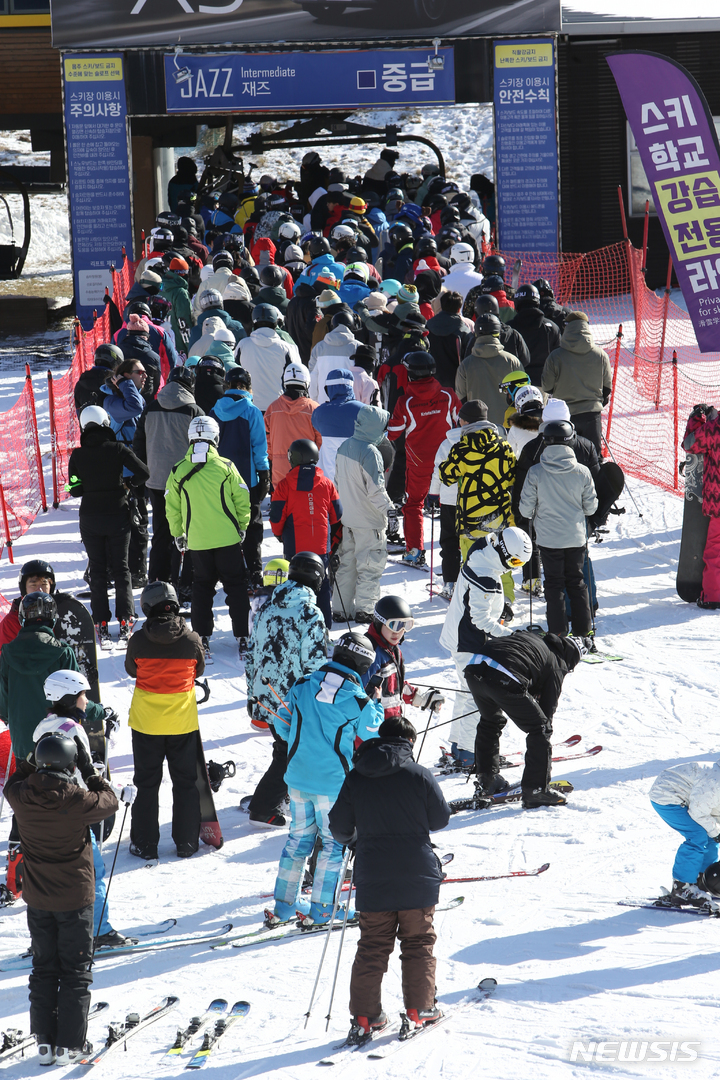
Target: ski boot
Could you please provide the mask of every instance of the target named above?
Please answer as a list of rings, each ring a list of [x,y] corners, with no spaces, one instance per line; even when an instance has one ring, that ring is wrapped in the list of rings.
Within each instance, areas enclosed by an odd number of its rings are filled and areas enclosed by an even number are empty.
[[[213,663],[213,659],[211,654],[210,649],[209,637],[205,636],[201,638],[201,640],[204,653],[205,664],[208,665]]]
[[[112,930],[100,936],[96,939],[96,948],[108,947],[111,948],[120,948],[132,945],[137,944],[139,940],[138,938],[127,937],[114,930]]]
[[[353,621],[357,624],[368,625],[372,623],[373,619],[373,614],[371,613],[360,611],[356,611]]]
[[[403,1040],[408,1038],[424,1027],[433,1024],[443,1017],[442,1012],[437,1005],[433,1005],[430,1009],[425,1010],[411,1009],[406,1009],[404,1014],[401,1014],[402,1018],[401,1030],[399,1034],[399,1039]]]
[[[128,642],[132,634],[135,620],[131,618],[127,620],[121,620],[118,638],[119,642]]]
[[[475,785],[477,794],[481,796],[488,797],[508,790],[510,785],[506,778],[497,773],[485,773],[479,774]]]
[[[129,845],[129,853],[134,856],[148,862],[158,860],[158,853],[157,846],[140,847],[131,841]]]
[[[101,648],[108,648],[112,646],[112,640],[109,631],[107,621],[102,621],[99,623],[95,624],[95,631],[98,642]]]
[[[41,1066],[48,1066],[54,1064],[56,1060],[55,1047],[50,1043],[43,1039],[43,1041],[38,1041],[37,1050],[38,1048],[38,1064]]]
[[[271,929],[283,924],[292,922],[296,919],[309,913],[311,904],[307,899],[301,896],[292,903],[286,903],[282,901],[275,900],[273,909],[265,909],[264,914],[264,926]]]
[[[55,1064],[59,1066],[65,1066],[77,1063],[92,1053],[93,1047],[91,1043],[86,1042],[82,1048],[75,1049],[60,1047],[56,1047],[55,1058]]]
[[[421,568],[426,568],[426,557],[424,549],[413,548],[406,551],[401,560],[405,564]]]
[[[557,791],[550,789],[537,788],[539,789],[522,789],[522,804],[525,809],[549,806],[561,806],[567,804],[567,799]]]
[[[673,886],[671,892],[663,899],[675,906],[682,906],[686,905],[699,908],[712,903],[713,897],[708,893],[702,890],[697,884],[684,882],[677,880],[673,880]]]
[[[533,597],[541,598],[543,593],[541,580],[538,576],[534,578],[526,580],[522,582],[521,588],[524,593],[528,593],[532,592]]]
[[[455,586],[455,582],[444,582],[442,587],[440,590],[438,595],[445,600],[450,601],[453,595]]]
[[[236,637],[236,641],[238,648],[239,659],[244,661],[248,648],[249,642],[246,636],[241,635]]]
[[[513,621],[514,617],[514,613],[511,604],[506,601],[503,608],[500,619],[500,622],[506,625]]]
[[[400,533],[399,527],[402,516],[401,506],[395,504],[388,512],[388,517],[386,533],[386,539],[387,543],[397,546],[404,546],[405,542],[404,538]]]
[[[332,917],[333,903],[327,903],[311,902],[308,913],[299,920],[301,926],[308,928],[312,926],[317,926],[329,923]],[[335,916],[336,922],[342,922],[345,917],[345,904],[341,902],[338,906]],[[352,922],[356,917],[354,900],[349,900],[348,922]]]
[[[359,1016],[353,1016],[351,1019],[351,1027],[346,1041],[347,1045],[358,1045],[368,1040],[371,1036],[380,1032],[388,1026],[389,1021],[387,1016],[383,1010],[376,1017]]]
[[[288,823],[286,818],[280,810],[277,809],[266,815],[255,815],[249,812],[249,820],[252,827],[256,829],[282,829],[286,827]]]

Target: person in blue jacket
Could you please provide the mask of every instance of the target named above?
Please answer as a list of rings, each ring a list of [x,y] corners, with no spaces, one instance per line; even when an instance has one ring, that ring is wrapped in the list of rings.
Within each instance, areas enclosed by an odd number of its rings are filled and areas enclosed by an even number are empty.
[[[358,415],[365,405],[355,398],[353,374],[346,368],[335,368],[326,375],[324,387],[329,399],[313,412],[313,424],[322,437],[318,463],[324,474],[330,481],[334,482],[337,452],[342,443],[353,436]]]
[[[205,289],[200,296],[200,304],[201,312],[197,320],[197,324],[191,329],[188,341],[188,349],[192,351],[192,347],[203,335],[203,324],[205,320],[212,317],[221,319],[232,333],[236,343],[248,336],[241,323],[234,319],[224,310],[223,297],[217,289]]]
[[[353,262],[346,265],[344,278],[339,290],[339,296],[342,302],[354,309],[355,305],[369,296],[371,291],[368,285],[369,271],[366,263]]]
[[[279,706],[275,730],[288,743],[288,757],[285,775],[290,800],[291,820],[289,836],[282,853],[274,890],[274,911],[266,913],[266,923],[271,926],[293,919],[297,911],[306,914],[306,921],[314,923],[329,922],[342,862],[342,845],[335,841],[329,828],[329,814],[351,766],[355,740],[373,739],[384,717],[378,689],[371,690],[373,701],[365,693],[360,679],[375,659],[374,646],[364,634],[350,632],[342,635],[335,646],[331,660],[294,684],[285,707]],[[310,904],[298,897],[306,860],[311,856],[317,836],[322,844],[315,869]]]
[[[248,571],[257,584],[262,584],[262,570],[261,549],[263,537],[263,521],[260,507],[270,488],[270,472],[266,434],[262,412],[253,404],[251,376],[243,367],[234,367],[225,374],[225,395],[218,400],[210,413],[218,422],[220,429],[218,452],[233,462],[248,488],[250,497],[251,514],[242,546]]]
[[[297,280],[296,285],[301,284],[314,285],[320,273],[324,270],[331,270],[337,281],[342,281],[345,269],[344,264],[336,262],[331,252],[329,241],[324,237],[312,235],[307,243],[307,253],[311,260]]]

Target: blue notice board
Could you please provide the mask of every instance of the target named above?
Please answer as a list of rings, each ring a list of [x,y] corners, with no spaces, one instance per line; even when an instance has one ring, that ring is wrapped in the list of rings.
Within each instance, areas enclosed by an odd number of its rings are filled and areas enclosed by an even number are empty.
[[[286,53],[269,54],[165,55],[166,108],[169,113],[278,110],[292,108],[337,108],[385,105],[449,104],[455,102],[454,55],[452,48],[439,48],[436,61],[434,50],[426,48],[402,50]],[[185,76],[184,81],[177,81],[178,73]],[[432,57],[434,66],[430,67],[427,60]]]
[[[67,55],[63,57],[64,105],[67,146],[68,176],[74,281],[77,314],[85,330],[92,327],[94,308],[101,315],[106,284],[111,289],[110,265],[121,266],[123,245],[130,260],[133,256],[130,181],[123,60],[120,55]]]
[[[498,247],[508,251],[558,252],[559,248],[559,227],[558,160],[555,75],[555,52],[553,39],[531,38],[522,40],[494,42],[494,61],[495,185],[498,226]]]

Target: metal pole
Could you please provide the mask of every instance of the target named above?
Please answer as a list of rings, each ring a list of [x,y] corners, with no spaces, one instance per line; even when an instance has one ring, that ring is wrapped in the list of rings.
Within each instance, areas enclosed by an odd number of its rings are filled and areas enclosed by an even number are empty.
[[[351,624],[348,618],[341,592],[338,585],[337,580],[335,575],[333,575],[333,585],[337,592],[342,607],[343,615],[348,627],[348,631],[352,632]]]
[[[649,224],[649,200],[646,200],[645,206],[644,227],[643,231],[642,254],[641,271],[643,275],[646,275],[647,265],[648,230]]]
[[[625,477],[624,484],[625,482],[625,490],[627,490],[635,506],[635,508],[640,518],[644,520],[643,515],[639,508]],[[603,440],[614,463],[617,464],[615,457],[604,436],[603,435]],[[677,449],[676,451],[676,466],[677,464]]]
[[[9,559],[10,563],[14,563],[14,558],[12,548],[12,540],[10,534],[6,502],[2,483],[0,481],[0,505],[2,510],[2,514],[4,526]]]
[[[305,1029],[310,1017],[318,984],[328,945],[344,882],[346,870],[352,853],[347,847],[343,860],[336,887],[333,908],[327,931],[319,966],[312,992],[310,1002],[305,1017]]]
[[[98,925],[98,932],[93,941],[93,948],[90,963],[90,967],[92,967],[100,929],[107,905],[109,893],[121,842],[126,819],[129,808],[129,804],[126,803],[115,853],[109,878],[104,901]],[[104,823],[105,822],[101,822],[101,828]]]
[[[623,334],[622,322],[619,326],[616,338],[616,344],[612,384],[610,400],[610,408],[609,408],[605,440],[607,445],[609,439],[614,407],[615,391],[619,366],[620,353]]]
[[[351,870],[351,874],[349,883],[348,898],[345,905],[343,923],[340,942],[331,991],[330,1000],[326,1017],[326,1032],[329,1028],[329,1024],[331,1019],[331,1012],[338,975],[341,956],[344,942],[345,933],[348,921],[352,894],[354,871],[354,861]],[[339,882],[340,888],[344,884],[344,880]]]
[[[429,591],[430,595],[430,600],[432,603],[433,597],[433,580],[434,558],[434,504],[431,508],[431,538],[430,561],[430,587]]]
[[[37,423],[34,394],[29,364],[26,364],[26,385],[28,389],[28,396],[32,422],[32,433],[41,499],[42,511],[47,512],[47,506],[45,486]]]
[[[430,727],[432,720],[432,716],[433,714],[431,710],[431,714],[429,718],[425,729],[423,733],[422,738],[418,752],[417,759],[415,759],[419,762],[426,736]]]

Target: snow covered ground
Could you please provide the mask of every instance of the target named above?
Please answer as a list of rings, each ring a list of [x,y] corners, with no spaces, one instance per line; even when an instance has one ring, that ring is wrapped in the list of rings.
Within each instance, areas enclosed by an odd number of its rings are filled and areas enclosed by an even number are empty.
[[[720,922],[617,906],[619,899],[657,895],[660,885],[669,886],[677,837],[653,812],[646,793],[661,769],[686,761],[712,762],[718,756],[717,649],[720,627],[715,616],[680,602],[673,588],[683,506],[681,500],[633,480],[642,520],[626,495],[626,516],[613,519],[609,539],[591,550],[599,591],[598,635],[603,647],[623,654],[624,662],[581,666],[568,678],[555,720],[555,739],[582,734],[579,749],[599,743],[605,748],[597,757],[555,766],[555,777],[569,777],[576,787],[566,808],[524,811],[516,805],[457,815],[435,840],[441,852],[454,852],[451,876],[501,873],[551,863],[540,878],[443,886],[441,899],[465,895],[463,907],[437,916],[437,986],[441,1004],[460,1002],[485,975],[498,978],[498,991],[483,1008],[468,1008],[441,1028],[386,1062],[350,1061],[342,1069],[371,1077],[464,1080],[483,1075],[554,1080],[558,1077],[715,1076],[720,1073],[720,1044],[715,1027],[720,996],[715,974],[720,963]],[[230,1032],[207,1066],[218,1080],[258,1077],[301,1080],[317,1075],[317,1061],[347,1033],[347,986],[358,931],[348,931],[329,1033],[324,1028],[339,934],[331,942],[312,1020],[302,1028],[323,941],[311,939],[214,952],[201,945],[97,963],[93,999],[111,1002],[104,1019],[119,1020],[130,1010],[146,1011],[169,992],[180,997],[178,1009],[107,1062],[101,1074],[118,1079],[157,1077],[160,1054],[181,1027],[215,996],[251,1001],[251,1017]],[[226,845],[181,862],[170,838],[170,787],[162,785],[160,863],[150,870],[128,855],[125,831],[110,896],[112,923],[122,931],[144,930],[169,917],[178,918],[177,932],[204,932],[230,920],[240,932],[259,926],[286,834],[257,833],[237,807],[241,797],[251,792],[269,760],[270,740],[250,729],[245,707],[245,680],[220,594],[208,701],[199,711],[207,758],[237,762],[237,773],[215,796]],[[409,678],[448,687],[456,686],[453,666],[437,641],[446,606],[427,592],[428,575],[389,563],[382,580],[383,592],[406,596],[418,619],[405,648]],[[78,592],[85,561],[77,532],[77,504],[73,500],[39,518],[15,547],[15,566],[0,561],[0,592],[16,596],[17,566],[32,555],[47,558],[56,567],[60,588]],[[576,1041],[662,1043],[692,1042],[699,1059],[652,1064],[570,1062],[571,1046]],[[27,972],[0,974],[0,1027],[27,1027]],[[103,699],[126,718],[132,690],[119,652],[99,658]],[[0,956],[12,956],[29,943],[22,903],[0,913]],[[125,725],[110,758],[116,779],[132,779],[131,736]],[[383,1006],[392,1014],[402,1007],[398,955],[385,978]],[[19,374],[2,371],[0,405],[9,408],[20,389]],[[428,735],[421,761],[433,765],[448,727]],[[8,1066],[14,1077],[37,1075],[33,1056]],[[461,779],[441,780],[448,799],[469,792]],[[518,751],[524,742],[510,723],[501,748]],[[104,1039],[104,1022],[93,1021],[89,1036],[96,1045]],[[528,624],[528,600],[517,600],[516,622]],[[104,853],[109,867],[118,840],[119,824]],[[2,824],[1,860],[9,823],[6,810]],[[267,532],[266,556],[280,551]],[[46,411],[38,385],[38,408],[42,427]],[[450,717],[449,699],[439,721]],[[425,713],[412,718],[424,727]]]

